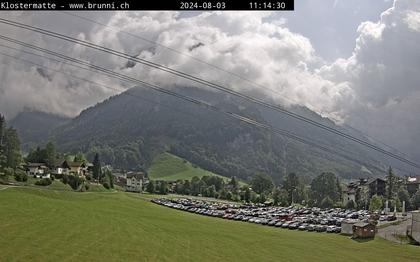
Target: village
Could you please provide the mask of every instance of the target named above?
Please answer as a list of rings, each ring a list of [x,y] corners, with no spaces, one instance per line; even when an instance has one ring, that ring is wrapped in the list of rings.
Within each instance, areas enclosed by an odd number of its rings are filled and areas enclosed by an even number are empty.
[[[342,194],[342,207],[331,208],[309,207],[297,203],[282,207],[268,198],[263,202],[242,201],[226,203],[221,200],[216,200],[214,195],[201,199],[203,195],[197,194],[190,199],[188,195],[181,198],[165,198],[153,199],[152,202],[169,207],[194,213],[210,216],[277,227],[307,231],[338,233],[356,238],[373,238],[380,228],[393,223],[407,223],[405,235],[416,241],[420,241],[420,211],[407,212],[407,208],[413,210],[403,199],[400,204],[386,200],[380,206],[368,209],[369,204],[372,205],[371,200],[378,197],[385,199],[387,194],[387,178],[362,178],[343,185]],[[82,187],[86,180],[95,183],[102,183],[104,175],[96,175],[95,171],[97,163],[90,163],[86,161],[71,161],[65,160],[61,162],[57,160],[53,167],[47,167],[47,163],[38,163],[28,162],[23,165],[26,175],[43,180],[59,179],[65,183],[66,177],[79,177],[78,181],[82,181],[78,186]],[[100,167],[100,174],[107,174],[109,185],[116,185],[127,192],[140,193],[169,194],[181,194],[176,189],[182,181],[150,181],[145,171],[128,171],[114,170],[109,166]],[[420,176],[411,176],[403,178],[397,178],[399,183],[406,189],[410,197],[414,196],[420,189]],[[164,185],[165,189],[156,189],[149,193],[151,184]],[[225,187],[231,190],[238,185],[231,181]],[[358,208],[354,207],[355,203],[364,203]],[[252,185],[248,185],[249,189],[252,190]]]

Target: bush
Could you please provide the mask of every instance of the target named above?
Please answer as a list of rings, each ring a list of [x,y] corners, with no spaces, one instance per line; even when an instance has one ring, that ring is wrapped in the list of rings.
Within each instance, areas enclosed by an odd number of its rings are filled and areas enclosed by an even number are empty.
[[[90,187],[90,184],[89,183],[85,183],[84,188],[85,186],[86,191],[88,191]]]
[[[320,205],[321,208],[329,208],[333,207],[334,203],[332,199],[327,196],[328,197],[325,197],[322,201]]]
[[[53,181],[49,178],[42,178],[42,179],[36,182],[35,185],[42,186],[47,186],[51,184],[52,182]]]
[[[69,179],[67,175],[65,174],[63,174],[62,177],[62,181],[64,184],[68,184],[69,183]]]
[[[73,175],[69,175],[68,178],[68,183],[72,188],[73,190],[77,190],[82,183],[83,182],[82,178],[76,175],[77,176]]]
[[[4,175],[8,177],[10,176],[14,176],[14,170],[11,168],[4,168]]]
[[[57,179],[62,179],[64,175],[65,174],[60,174],[56,173],[55,175],[54,173],[54,178]]]
[[[102,185],[105,187],[103,188],[110,189],[110,185],[109,184],[106,180],[105,183],[104,181]]]
[[[15,180],[19,182],[26,182],[28,180],[28,176],[25,172],[21,171],[16,171],[14,175]]]
[[[357,207],[356,203],[352,200],[348,201],[345,207],[347,209],[356,209]]]

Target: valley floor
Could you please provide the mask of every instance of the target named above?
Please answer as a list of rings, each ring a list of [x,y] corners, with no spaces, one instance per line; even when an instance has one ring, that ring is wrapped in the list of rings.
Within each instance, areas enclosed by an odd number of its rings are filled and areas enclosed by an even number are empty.
[[[0,261],[420,261],[420,247],[393,243],[378,237],[373,241],[360,242],[335,234],[301,232],[288,230],[201,216],[171,209],[150,203],[142,195],[119,192],[97,192],[83,193],[67,191],[59,191],[25,187],[14,187],[0,190]]]

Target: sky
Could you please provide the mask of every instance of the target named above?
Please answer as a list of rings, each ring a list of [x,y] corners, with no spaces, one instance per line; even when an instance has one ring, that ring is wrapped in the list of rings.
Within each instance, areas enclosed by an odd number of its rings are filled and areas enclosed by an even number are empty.
[[[348,124],[401,150],[420,161],[420,120],[420,20],[420,0],[296,0],[295,11],[288,12],[75,12],[70,14],[61,12],[3,12],[1,17],[40,27],[118,50],[140,58],[147,59],[230,87],[243,92],[269,98],[287,106],[293,104],[304,105],[324,116],[332,118],[339,124]],[[28,54],[20,47],[0,40],[0,52],[40,64],[53,70],[47,70],[0,54],[0,111],[10,119],[25,108],[71,116],[75,116],[84,109],[122,91],[130,86],[74,67]],[[170,88],[175,84],[192,84],[176,77],[77,45],[27,31],[0,24],[1,35],[11,37],[100,65],[119,72]],[[211,67],[206,62],[252,80],[248,82]],[[70,77],[68,74],[98,82],[101,86]],[[85,17],[107,25],[107,27],[92,23],[74,15]],[[161,44],[157,46],[144,39],[155,41]],[[65,75],[54,70],[64,70]],[[179,51],[173,53],[167,47]],[[3,44],[16,49],[4,48]]]

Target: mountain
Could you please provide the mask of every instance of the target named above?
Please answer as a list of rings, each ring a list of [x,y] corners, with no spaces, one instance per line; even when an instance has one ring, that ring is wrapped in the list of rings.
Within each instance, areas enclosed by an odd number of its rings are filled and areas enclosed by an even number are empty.
[[[99,153],[103,161],[117,167],[126,169],[145,168],[149,167],[154,157],[164,152],[170,152],[206,170],[229,177],[234,175],[246,180],[258,171],[268,172],[276,182],[280,182],[285,173],[296,172],[307,180],[324,171],[331,171],[345,178],[355,178],[373,175],[383,175],[386,165],[382,164],[382,158],[358,145],[292,118],[231,96],[206,90],[186,87],[173,87],[175,91],[210,103],[225,110],[250,117],[259,121],[293,132],[314,142],[326,145],[341,152],[332,154],[242,122],[216,112],[156,91],[136,87],[87,109],[74,119],[64,121],[56,126],[51,125],[49,131],[37,137],[33,134],[21,136],[26,145],[39,143],[48,139],[55,141],[59,150],[71,152],[84,151],[90,160],[95,152]],[[295,106],[289,109],[340,130],[331,120],[322,117],[304,107]],[[343,155],[351,155],[351,160]],[[20,131],[22,125],[16,126]]]
[[[22,143],[22,149],[27,152],[31,147],[35,147],[39,145],[39,141],[43,141],[47,139],[51,134],[54,129],[65,123],[71,119],[66,117],[65,117],[43,112],[30,110],[25,110],[19,113],[16,117],[9,121],[8,125],[13,127],[17,129],[20,138]]]

